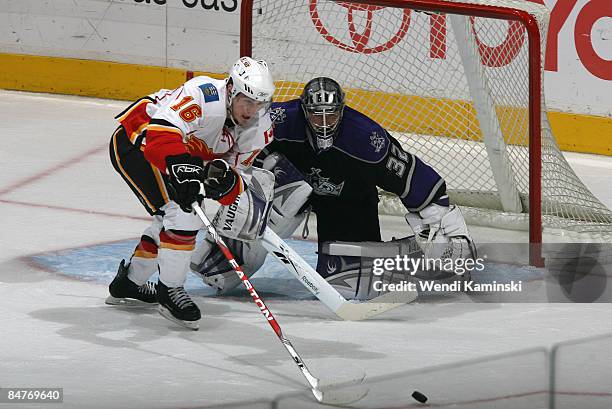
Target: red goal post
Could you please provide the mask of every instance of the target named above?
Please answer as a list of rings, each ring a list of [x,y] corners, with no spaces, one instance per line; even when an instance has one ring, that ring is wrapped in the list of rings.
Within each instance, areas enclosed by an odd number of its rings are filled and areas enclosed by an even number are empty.
[[[451,201],[462,205],[474,224],[512,230],[529,230],[530,264],[542,265],[541,251],[544,235],[552,232],[563,237],[612,237],[612,212],[599,202],[577,177],[559,150],[548,123],[543,95],[543,59],[549,11],[543,6],[520,0],[243,0],[241,7],[240,54],[267,60],[277,81],[276,99],[280,101],[296,98],[307,79],[321,75],[332,76],[344,86],[349,104],[379,122],[411,152],[425,160],[444,176]],[[383,194],[380,211],[396,214],[403,209]],[[429,56],[423,47],[428,35],[430,43]]]
[[[441,0],[353,0],[345,3],[371,5],[385,7],[406,8],[439,13],[447,13],[479,17],[484,17],[521,22],[528,32],[529,74],[529,164],[529,240],[532,245],[530,253],[530,264],[543,266],[540,247],[542,239],[541,198],[541,131],[542,61],[541,38],[537,20],[530,14],[523,10],[488,5],[450,2]],[[243,0],[241,7],[240,30],[240,55],[245,56],[252,56],[252,36],[253,0]]]

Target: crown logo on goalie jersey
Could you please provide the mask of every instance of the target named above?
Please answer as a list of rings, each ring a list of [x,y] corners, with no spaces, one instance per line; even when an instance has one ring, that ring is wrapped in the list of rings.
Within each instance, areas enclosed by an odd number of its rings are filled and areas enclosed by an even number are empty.
[[[286,113],[286,109],[282,107],[278,107],[271,110],[270,109],[270,114],[271,120],[273,124],[280,124],[285,122],[287,116]]]
[[[373,131],[371,136],[370,134],[370,142],[372,146],[373,146],[376,153],[380,152],[385,146],[385,138],[381,136],[375,131]]]
[[[331,196],[339,196],[341,193],[344,186],[344,181],[339,184],[335,184],[329,181],[329,178],[321,176],[321,169],[315,168],[311,168],[311,172],[306,175],[307,180],[311,185],[315,194]]]
[[[353,4],[345,2],[338,2],[336,7],[342,7],[346,9],[348,13],[346,20],[348,23],[348,34],[351,44],[345,39],[339,39],[333,36],[325,27],[317,9],[317,0],[310,0],[310,13],[314,26],[324,39],[343,50],[356,53],[370,54],[382,52],[388,50],[400,42],[408,31],[410,23],[410,14],[411,10],[407,8],[402,11],[396,10],[402,13],[401,22],[397,31],[390,40],[380,36],[376,36],[377,30],[372,30],[374,16],[374,12],[385,8],[380,6]],[[355,18],[354,14],[366,12],[365,23],[358,24],[364,28],[359,33],[355,21],[362,21],[365,19]],[[329,21],[331,12],[327,10],[324,17]],[[394,9],[386,8],[387,12]],[[378,44],[370,44],[374,42]],[[333,18],[338,16],[331,16]]]

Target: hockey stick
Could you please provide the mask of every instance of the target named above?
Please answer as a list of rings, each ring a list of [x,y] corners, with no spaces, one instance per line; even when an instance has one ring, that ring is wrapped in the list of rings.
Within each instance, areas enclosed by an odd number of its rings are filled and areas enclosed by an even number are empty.
[[[289,271],[314,295],[339,317],[345,320],[360,320],[367,319],[415,300],[418,296],[418,291],[393,291],[374,298],[366,302],[348,301],[330,284],[322,277],[272,230],[267,226],[262,239],[263,246],[282,263],[286,266]]]
[[[319,378],[314,377],[305,364],[289,340],[284,336],[280,327],[273,315],[255,289],[234,258],[231,252],[220,235],[217,232],[197,202],[193,202],[192,207],[203,222],[209,234],[214,240],[248,291],[256,305],[260,308],[261,312],[268,322],[310,385],[311,390],[318,402],[329,404],[349,404],[357,401],[361,399],[367,394],[368,390],[352,391],[322,390],[323,385]],[[364,377],[361,377],[356,383],[363,382]],[[328,384],[329,387],[338,386],[333,384]]]

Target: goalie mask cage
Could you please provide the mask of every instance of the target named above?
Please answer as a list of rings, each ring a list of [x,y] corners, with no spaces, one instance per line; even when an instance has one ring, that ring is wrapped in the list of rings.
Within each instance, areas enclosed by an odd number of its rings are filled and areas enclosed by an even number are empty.
[[[544,6],[521,0],[369,0],[341,1],[319,0],[242,0],[241,13],[241,54],[267,60],[277,84],[276,102],[298,98],[306,81],[319,76],[328,76],[339,82],[345,90],[348,104],[374,119],[400,141],[407,151],[416,155],[432,166],[445,178],[451,202],[461,205],[468,223],[510,229],[529,229],[532,264],[542,264],[539,253],[543,229],[549,229],[564,239],[595,241],[608,237],[612,231],[612,214],[582,183],[565,160],[553,137],[547,118],[543,95],[543,62],[549,13]],[[382,193],[381,212],[402,214],[405,210],[399,201]]]

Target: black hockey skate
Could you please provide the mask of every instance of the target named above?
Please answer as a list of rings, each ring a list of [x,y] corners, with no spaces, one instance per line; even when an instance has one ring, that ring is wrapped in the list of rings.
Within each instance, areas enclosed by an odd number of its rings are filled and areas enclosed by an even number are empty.
[[[125,265],[125,260],[122,260],[119,266],[117,274],[109,286],[109,290],[110,294],[105,301],[106,304],[124,306],[148,306],[157,304],[156,287],[154,283],[148,282],[141,286],[139,286],[128,278],[128,266]]]
[[[158,310],[160,314],[169,320],[193,330],[199,330],[199,321],[201,317],[200,311],[196,304],[192,301],[189,295],[185,292],[184,287],[168,287],[159,281],[157,288],[157,296],[159,304]]]

